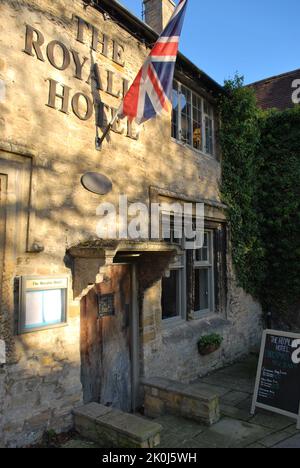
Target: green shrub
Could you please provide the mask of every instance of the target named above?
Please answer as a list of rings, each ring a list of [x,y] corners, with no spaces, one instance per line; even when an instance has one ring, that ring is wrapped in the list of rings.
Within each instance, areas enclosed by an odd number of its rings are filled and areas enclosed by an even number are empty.
[[[263,162],[259,176],[259,203],[257,208],[261,221],[260,229],[262,241],[265,247],[265,255],[264,260],[266,268],[266,274],[262,283],[260,294],[261,301],[274,312],[289,321],[288,315],[294,305],[300,302],[300,106],[281,112],[271,112],[266,115],[262,123],[262,128],[260,150],[260,157]]]
[[[234,80],[225,83],[226,95],[220,98],[220,111],[222,122],[220,138],[223,155],[221,192],[224,201],[228,206],[228,219],[230,224],[233,261],[239,285],[261,302],[265,311],[271,310],[282,326],[286,325],[290,327],[300,326],[299,308],[300,304],[300,106],[288,110],[263,112],[258,109],[253,91],[243,86],[243,79],[237,76]]]
[[[257,177],[261,163],[258,151],[260,140],[260,130],[261,114],[256,105],[256,100],[252,90],[243,86],[243,79],[237,76],[234,80],[225,82],[226,95],[221,97],[220,104],[220,112],[222,123],[220,138],[222,150],[222,180],[221,191],[223,200],[228,206],[228,218],[231,229],[232,255],[239,285],[256,297],[258,296],[258,287],[264,277],[264,249],[260,234],[260,221],[256,209],[259,198]]]
[[[198,346],[204,348],[209,346],[213,346],[220,347],[223,341],[223,337],[222,337],[218,334],[209,334],[211,335],[202,336],[198,342]]]

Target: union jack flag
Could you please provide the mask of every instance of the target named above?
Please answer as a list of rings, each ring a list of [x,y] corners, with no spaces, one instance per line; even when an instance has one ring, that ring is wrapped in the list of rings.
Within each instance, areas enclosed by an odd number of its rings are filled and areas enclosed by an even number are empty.
[[[172,88],[180,37],[182,29],[187,6],[188,0],[180,0],[168,24],[162,33],[126,95],[118,113],[119,118],[127,117],[131,121],[135,120],[138,125],[154,117],[163,113],[168,113],[171,109]]]

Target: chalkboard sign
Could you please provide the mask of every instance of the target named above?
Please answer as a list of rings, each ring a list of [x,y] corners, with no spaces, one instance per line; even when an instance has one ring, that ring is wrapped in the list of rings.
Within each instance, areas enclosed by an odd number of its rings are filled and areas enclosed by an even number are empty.
[[[254,415],[256,407],[268,410],[290,417],[297,419],[298,423],[298,427],[300,430],[300,335],[270,330],[266,330],[263,335],[262,344],[258,368],[255,390],[252,407],[252,413]]]

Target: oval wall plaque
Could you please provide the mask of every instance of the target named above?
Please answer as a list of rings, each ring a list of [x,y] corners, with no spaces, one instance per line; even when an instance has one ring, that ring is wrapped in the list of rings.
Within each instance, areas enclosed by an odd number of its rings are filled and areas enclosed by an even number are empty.
[[[85,189],[93,193],[99,194],[100,195],[104,195],[108,193],[112,190],[112,182],[104,175],[99,173],[93,172],[87,172],[82,176],[81,181],[82,184]]]

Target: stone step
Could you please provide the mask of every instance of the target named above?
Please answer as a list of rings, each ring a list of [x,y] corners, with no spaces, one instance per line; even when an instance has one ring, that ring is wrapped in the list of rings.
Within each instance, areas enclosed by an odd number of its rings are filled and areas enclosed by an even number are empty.
[[[178,382],[156,377],[157,378],[143,379],[142,383],[145,391],[145,415],[152,418],[156,418],[166,414],[170,414],[182,417],[203,423],[210,426],[219,421],[220,417],[220,406],[219,397],[212,392],[201,389],[194,388],[193,385],[186,385]]]
[[[160,435],[162,428],[159,424],[154,423],[136,415],[128,414],[116,409],[106,407],[97,403],[91,403],[81,407],[74,409],[75,430],[83,437],[93,441],[103,448],[152,448],[157,447],[160,443]]]

